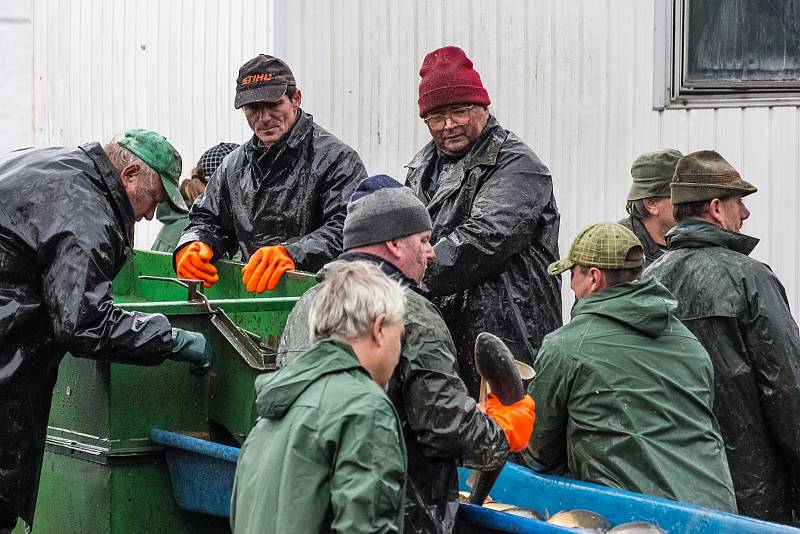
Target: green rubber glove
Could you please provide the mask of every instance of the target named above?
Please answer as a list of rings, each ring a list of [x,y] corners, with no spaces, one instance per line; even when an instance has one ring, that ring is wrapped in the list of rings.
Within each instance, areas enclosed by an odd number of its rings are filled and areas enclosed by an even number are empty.
[[[191,363],[193,368],[199,371],[204,372],[210,368],[212,359],[212,353],[210,345],[203,334],[177,328],[172,328],[172,335],[173,347],[170,359],[177,361],[182,361]]]

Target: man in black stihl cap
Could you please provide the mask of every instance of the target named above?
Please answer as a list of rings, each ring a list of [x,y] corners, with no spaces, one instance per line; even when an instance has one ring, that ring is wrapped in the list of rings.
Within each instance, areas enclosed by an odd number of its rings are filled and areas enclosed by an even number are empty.
[[[342,252],[342,230],[346,212],[346,202],[358,182],[366,176],[364,165],[356,152],[333,135],[314,123],[312,116],[301,109],[301,92],[288,65],[278,58],[261,54],[240,67],[236,85],[235,108],[242,108],[254,136],[229,155],[210,180],[204,195],[195,202],[189,216],[189,223],[176,248],[174,259],[176,271],[181,278],[202,279],[208,288],[219,280],[213,262],[223,257],[232,257],[238,249],[247,263],[242,280],[248,291],[260,293],[274,288],[287,270],[316,271]]]

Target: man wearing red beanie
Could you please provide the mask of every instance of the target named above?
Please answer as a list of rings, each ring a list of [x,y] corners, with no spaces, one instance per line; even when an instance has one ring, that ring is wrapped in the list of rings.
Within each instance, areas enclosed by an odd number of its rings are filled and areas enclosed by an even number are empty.
[[[438,262],[428,268],[424,282],[430,295],[441,310],[456,344],[461,375],[471,394],[478,397],[479,379],[472,355],[476,335],[484,330],[502,338],[518,359],[529,364],[533,362],[544,336],[562,325],[560,282],[547,274],[547,266],[559,258],[558,247],[559,215],[554,197],[550,172],[531,149],[514,134],[504,129],[488,111],[489,95],[471,61],[459,47],[447,46],[427,54],[420,70],[419,111],[433,139],[408,164],[407,182],[426,205],[433,221],[433,243]]]

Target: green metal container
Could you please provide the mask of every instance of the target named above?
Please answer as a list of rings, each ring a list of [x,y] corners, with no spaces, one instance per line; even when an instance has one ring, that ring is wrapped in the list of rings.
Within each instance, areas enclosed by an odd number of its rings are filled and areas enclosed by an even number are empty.
[[[255,394],[253,380],[260,373],[274,369],[274,354],[287,317],[298,297],[316,283],[312,275],[288,273],[275,290],[258,295],[247,293],[241,282],[241,265],[219,261],[220,282],[206,291],[207,304],[199,295],[190,302],[188,289],[170,281],[145,279],[141,276],[174,277],[170,254],[136,251],[113,283],[114,301],[125,309],[166,314],[173,326],[201,332],[207,336],[215,354],[212,370],[201,378],[191,374],[187,364],[168,361],[155,367],[116,364],[68,356],[62,361],[52,402],[45,455],[34,522],[35,533],[91,532],[96,533],[186,533],[227,532],[227,522],[182,511],[175,504],[162,452],[148,440],[150,429],[155,427],[213,438],[235,445],[240,444],[255,420]]]

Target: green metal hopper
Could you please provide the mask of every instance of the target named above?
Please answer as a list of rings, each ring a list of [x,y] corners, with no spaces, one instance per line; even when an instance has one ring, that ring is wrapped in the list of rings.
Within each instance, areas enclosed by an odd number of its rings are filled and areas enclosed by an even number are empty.
[[[238,447],[255,420],[254,378],[260,373],[274,370],[274,354],[287,317],[298,297],[316,283],[312,275],[288,272],[275,290],[258,295],[247,293],[241,282],[241,265],[219,261],[220,282],[206,291],[205,296],[192,294],[176,282],[146,277],[174,278],[169,254],[136,251],[113,282],[114,300],[124,309],[165,314],[173,325],[206,334],[215,353],[212,370],[200,378],[191,374],[187,364],[168,361],[153,368],[66,357],[61,364],[50,413],[46,450],[34,523],[36,533],[90,532],[95,533],[185,533],[227,532],[226,521],[184,512],[175,505],[163,453],[149,441],[150,430],[155,427],[207,437]]]

